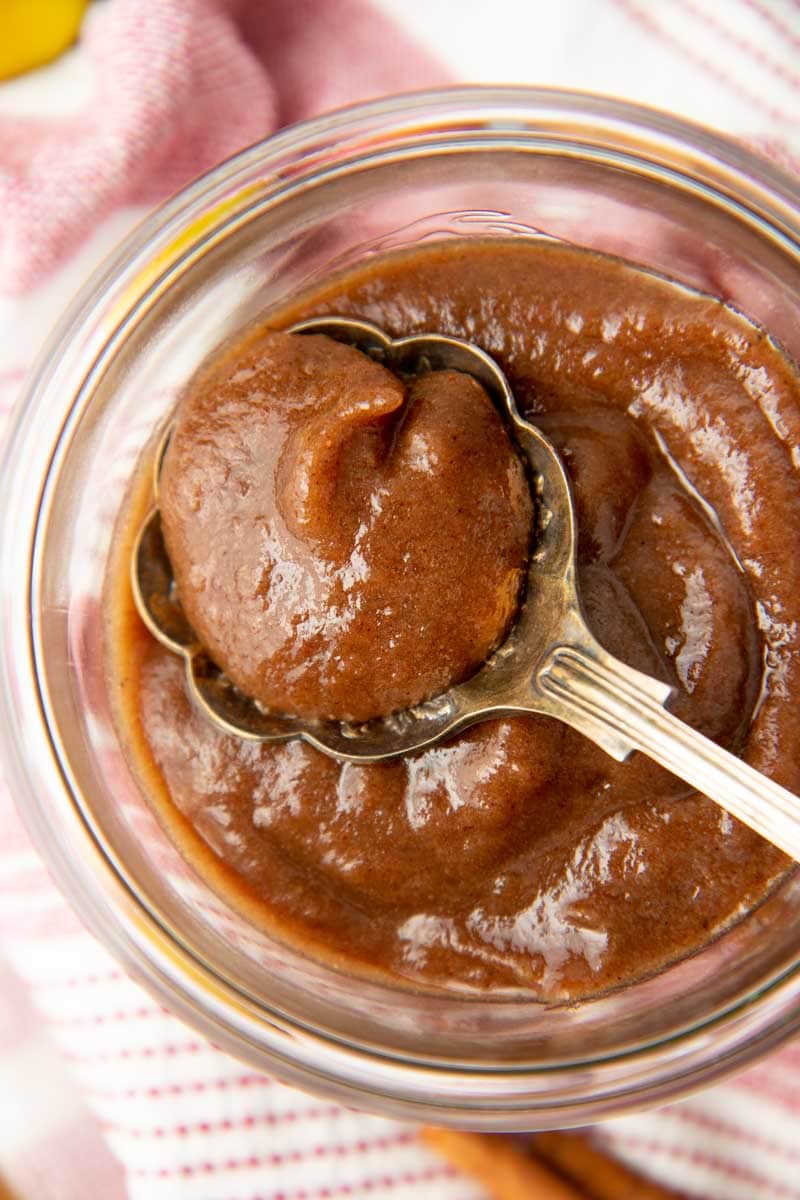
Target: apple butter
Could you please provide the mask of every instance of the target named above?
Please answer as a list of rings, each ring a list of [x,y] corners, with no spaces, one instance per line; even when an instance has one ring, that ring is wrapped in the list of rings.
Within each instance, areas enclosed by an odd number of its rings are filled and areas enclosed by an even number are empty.
[[[405,708],[440,693],[477,670],[505,635],[516,609],[531,540],[532,502],[523,466],[488,395],[473,377],[451,371],[430,372],[406,384],[358,350],[322,336],[268,332],[232,349],[198,378],[181,401],[159,479],[162,527],[182,606],[207,653],[240,690],[269,709],[301,716],[364,720]]]
[[[494,356],[507,374],[521,411],[558,446],[573,484],[579,521],[579,583],[589,625],[611,653],[676,687],[673,712],[796,793],[800,786],[800,377],[765,332],[717,300],[615,259],[544,239],[448,240],[368,259],[272,311],[201,367],[180,402],[162,477],[162,519],[182,601],[208,652],[242,690],[277,711],[362,718],[408,705],[475,671],[512,623],[531,538],[531,504],[523,469],[499,417],[478,385],[452,372],[403,381],[348,347],[279,331],[304,317],[326,313],[360,316],[397,335],[437,331],[473,341]],[[222,734],[187,699],[182,661],[154,641],[135,616],[127,575],[132,536],[147,507],[151,453],[143,458],[118,522],[106,595],[106,673],[120,736],[130,763],[187,857],[230,901],[311,954],[413,986],[520,991],[542,999],[580,999],[632,982],[702,947],[763,898],[790,867],[781,853],[641,754],[619,765],[579,734],[547,717],[490,721],[428,751],[379,765],[341,764],[298,742],[268,747]]]

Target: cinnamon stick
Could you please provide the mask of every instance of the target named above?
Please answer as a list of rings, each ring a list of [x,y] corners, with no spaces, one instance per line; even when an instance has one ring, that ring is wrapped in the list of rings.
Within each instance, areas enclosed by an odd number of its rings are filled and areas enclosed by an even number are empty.
[[[508,1139],[500,1135],[463,1132],[435,1127],[424,1127],[420,1134],[428,1146],[455,1167],[476,1179],[483,1185],[492,1200],[586,1200],[587,1194],[583,1189],[565,1181],[543,1162],[529,1156]]]
[[[553,1168],[582,1188],[594,1200],[676,1200],[677,1194],[645,1179],[591,1144],[586,1137],[573,1133],[549,1132],[535,1135],[530,1143],[533,1152]]]

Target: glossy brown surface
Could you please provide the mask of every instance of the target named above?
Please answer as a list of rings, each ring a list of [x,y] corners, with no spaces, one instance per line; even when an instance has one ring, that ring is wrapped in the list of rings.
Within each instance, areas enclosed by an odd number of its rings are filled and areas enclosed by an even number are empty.
[[[405,382],[357,350],[325,337],[266,333],[238,345],[197,378],[180,403],[161,474],[160,499],[163,531],[183,607],[208,654],[238,687],[269,710],[305,716],[361,720],[402,709],[441,692],[474,672],[503,638],[514,617],[531,540],[532,504],[523,466],[491,401],[474,378],[451,371],[439,371]]]
[[[216,731],[186,702],[181,662],[153,642],[136,621],[121,564],[147,500],[144,472],[122,519],[109,591],[107,652],[120,729],[133,763],[162,812],[184,814],[182,849],[236,903],[257,903],[260,918],[316,953],[432,986],[529,989],[539,996],[576,998],[632,981],[699,947],[761,898],[788,865],[781,854],[639,754],[619,765],[574,732],[543,718],[488,723],[421,755],[379,766],[340,765],[299,743],[273,748],[240,742]],[[580,584],[591,626],[612,653],[676,685],[678,714],[793,790],[800,790],[799,717],[790,697],[800,695],[800,480],[791,447],[800,441],[800,387],[796,373],[764,335],[723,305],[617,262],[557,244],[523,240],[444,244],[372,261],[269,317],[278,327],[323,311],[360,315],[397,334],[435,330],[474,340],[498,358],[510,377],[519,405],[560,446],[574,483],[580,524]],[[432,585],[421,578],[409,589],[406,604]]]

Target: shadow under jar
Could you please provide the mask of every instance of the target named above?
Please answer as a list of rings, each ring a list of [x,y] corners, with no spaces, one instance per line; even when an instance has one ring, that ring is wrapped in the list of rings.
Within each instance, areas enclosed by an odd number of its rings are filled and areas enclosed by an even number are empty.
[[[418,959],[380,959],[380,921],[361,922],[362,957],[393,972],[367,971],[314,913],[284,913],[278,927],[214,854],[174,806],[150,804],[161,783],[122,754],[100,656],[102,586],[114,548],[113,524],[142,450],[208,353],[259,316],[285,325],[312,311],[352,311],[400,333],[432,328],[477,340],[503,361],[521,405],[561,447],[578,491],[585,603],[598,635],[615,652],[635,644],[640,666],[682,682],[687,718],[739,750],[756,731],[764,766],[791,787],[797,628],[790,607],[799,410],[791,368],[764,335],[714,303],[614,263],[598,273],[596,260],[549,238],[616,255],[728,301],[798,356],[797,196],[772,168],[696,129],[608,101],[545,92],[472,90],[380,103],[300,127],[235,159],[176,199],[124,246],[113,268],[68,317],[32,386],[12,441],[3,552],[20,579],[31,546],[32,651],[14,650],[10,621],[27,619],[17,595],[8,609],[6,681],[22,698],[10,720],[7,752],[20,805],[64,888],[92,926],[168,1004],[234,1052],[294,1082],[373,1109],[498,1128],[565,1125],[664,1099],[735,1068],[797,1027],[798,885],[782,857],[637,761],[617,768],[558,726],[528,732],[486,726],[461,744],[524,739],[517,763],[539,772],[506,807],[482,809],[493,846],[510,837],[472,927],[494,957],[462,955],[463,929],[408,918],[448,916],[422,907],[402,914]],[[385,867],[400,908],[428,895],[441,877],[486,880],[479,839],[465,836],[464,808],[421,760],[387,769],[417,774],[416,791],[397,789],[398,839],[385,832]],[[507,866],[532,823],[560,862],[549,889]],[[430,801],[444,854],[414,878],[402,867],[415,816],[423,826],[431,814],[412,797]],[[735,404],[722,373],[695,412],[709,370],[730,354],[739,337]],[[570,846],[562,845],[547,785],[561,773],[561,808],[575,818]],[[703,677],[703,640],[726,658],[722,675]],[[580,884],[588,869],[611,886],[600,907]],[[38,440],[29,431],[55,392],[63,402]],[[660,363],[637,353],[658,326],[667,353]],[[307,804],[348,789],[338,780],[315,779]],[[703,911],[715,888],[727,888],[727,913]],[[652,559],[640,547],[668,534],[673,545]],[[790,486],[773,494],[767,474],[777,462]],[[529,953],[544,932],[552,954]],[[32,472],[44,483],[41,497],[26,487]],[[609,366],[624,342],[625,371]],[[604,941],[606,910],[619,932]],[[630,901],[650,888],[649,908]]]

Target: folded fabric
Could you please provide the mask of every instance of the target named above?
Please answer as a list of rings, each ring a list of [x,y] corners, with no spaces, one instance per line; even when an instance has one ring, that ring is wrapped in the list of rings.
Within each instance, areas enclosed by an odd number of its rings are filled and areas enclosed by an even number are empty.
[[[83,112],[61,120],[26,117],[0,119],[0,290],[28,289],[55,268],[115,207],[159,201],[193,177],[280,126],[359,99],[446,82],[446,71],[362,0],[301,0],[248,3],[243,0],[117,0],[90,13],[81,47],[92,63],[93,96]]]

